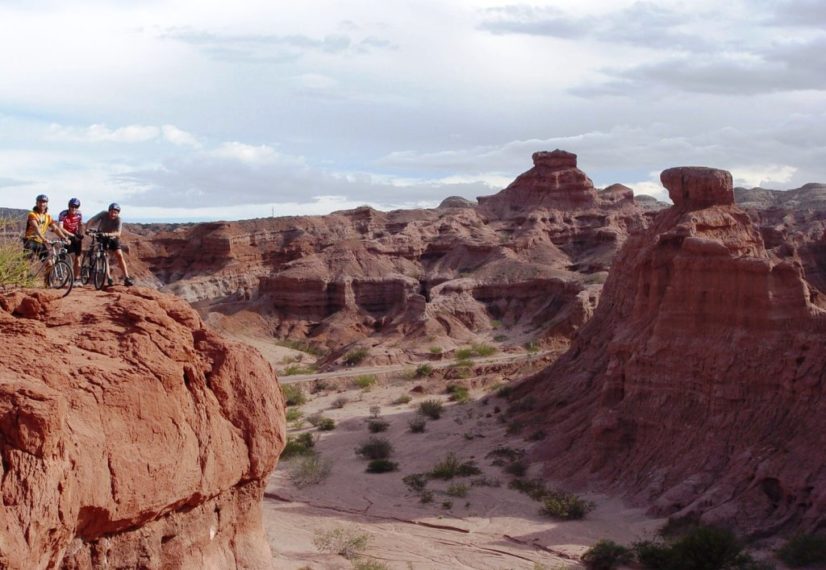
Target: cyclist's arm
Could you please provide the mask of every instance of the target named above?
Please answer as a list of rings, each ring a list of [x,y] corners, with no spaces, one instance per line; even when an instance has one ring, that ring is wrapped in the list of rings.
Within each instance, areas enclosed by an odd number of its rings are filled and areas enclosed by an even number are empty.
[[[71,234],[65,230],[57,223],[53,220],[50,226],[51,230],[55,233],[60,237],[65,239],[69,238]]]

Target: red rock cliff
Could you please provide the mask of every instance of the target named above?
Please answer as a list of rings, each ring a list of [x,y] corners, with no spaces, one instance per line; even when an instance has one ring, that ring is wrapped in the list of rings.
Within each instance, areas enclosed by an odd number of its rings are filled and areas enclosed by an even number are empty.
[[[269,568],[271,556],[262,528],[260,504],[266,477],[273,470],[284,441],[283,402],[272,369],[255,350],[227,342],[207,329],[187,303],[167,295],[141,289],[106,293],[77,291],[64,300],[48,292],[4,294],[0,298],[0,446],[3,507],[0,511],[0,568],[27,570],[49,568]]]
[[[606,481],[651,504],[658,515],[697,516],[708,522],[724,521],[752,533],[770,533],[782,528],[814,530],[826,525],[826,351],[823,344],[826,313],[812,303],[813,293],[799,264],[775,259],[767,253],[761,235],[745,213],[732,204],[731,176],[725,171],[679,167],[665,171],[661,177],[675,205],[659,214],[651,228],[628,239],[615,261],[594,316],[559,361],[521,386],[517,396],[534,398],[534,412],[547,427],[549,437],[538,450],[550,477]]]

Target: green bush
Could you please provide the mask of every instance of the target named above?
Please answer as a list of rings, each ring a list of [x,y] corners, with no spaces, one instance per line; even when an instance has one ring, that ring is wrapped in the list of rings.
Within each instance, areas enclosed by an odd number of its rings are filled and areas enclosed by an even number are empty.
[[[473,344],[472,347],[473,353],[481,357],[491,356],[497,352],[497,348],[493,346],[485,344]]]
[[[451,483],[446,490],[446,495],[454,497],[463,498],[467,496],[469,489],[468,485],[461,483]]]
[[[371,460],[378,459],[385,459],[389,458],[393,451],[393,446],[387,439],[378,437],[370,437],[368,440],[356,448],[356,454],[365,459]]]
[[[413,418],[408,421],[409,430],[413,433],[423,433],[426,428],[426,421],[424,417],[419,416]]]
[[[441,347],[437,346],[431,346],[429,349],[430,354],[435,355],[440,355],[443,353],[443,349]]]
[[[340,409],[344,407],[348,402],[349,400],[345,397],[339,397],[337,398],[331,402],[330,407],[333,409]]]
[[[369,535],[358,531],[350,527],[340,527],[329,531],[316,533],[313,540],[314,544],[319,551],[336,554],[350,560],[357,558],[367,548],[369,541]]]
[[[457,349],[454,354],[457,361],[467,361],[471,359],[475,354],[473,349],[465,347],[466,348]]]
[[[301,366],[296,364],[292,364],[284,369],[283,375],[286,376],[313,374],[316,370],[313,366]]]
[[[336,426],[335,422],[332,418],[322,417],[318,422],[316,426],[319,431],[330,431],[334,430]]]
[[[369,462],[365,472],[372,473],[382,473],[396,471],[398,470],[398,463],[391,461],[387,459],[374,459]]]
[[[28,257],[23,249],[20,241],[16,239],[0,239],[0,290],[11,287],[25,287],[33,285],[33,280],[30,274],[30,265]],[[6,220],[0,220],[0,231],[11,227],[11,222]]]
[[[389,422],[381,419],[369,419],[368,422],[368,428],[371,433],[377,433],[386,431],[389,427]]]
[[[532,479],[528,480],[520,479],[516,479],[511,481],[508,485],[509,488],[516,490],[525,494],[537,501],[542,501],[548,492],[543,481],[539,479]]]
[[[298,384],[281,384],[281,390],[287,406],[299,406],[305,404],[307,400],[304,392]]]
[[[433,371],[433,367],[429,364],[425,363],[418,366],[415,371],[415,377],[418,378],[429,377]]]
[[[798,534],[790,539],[785,545],[778,550],[778,557],[789,566],[795,568],[811,564],[823,563],[826,562],[826,537],[820,535],[806,534]]]
[[[391,402],[391,405],[402,405],[410,403],[412,401],[412,397],[408,395],[404,395],[400,396]]]
[[[411,491],[416,492],[420,492],[424,490],[427,484],[428,480],[427,475],[422,473],[414,473],[403,477],[402,481]]]
[[[634,549],[641,566],[646,570],[755,570],[766,568],[766,564],[755,562],[748,554],[744,553],[742,545],[731,530],[708,526],[695,526],[685,530],[683,535],[669,544],[649,541],[636,544]]]
[[[315,439],[311,433],[303,433],[297,436],[288,436],[285,447],[280,456],[283,459],[288,459],[295,456],[311,454],[315,445]]]
[[[447,392],[450,400],[459,403],[464,403],[470,400],[470,396],[469,389],[463,386],[453,384],[449,384],[447,388]]]
[[[303,411],[297,408],[288,408],[286,411],[286,421],[291,423],[303,417]]]
[[[431,478],[448,480],[457,477],[465,477],[480,474],[481,470],[476,466],[475,462],[471,461],[461,462],[454,453],[451,452],[442,460],[435,465],[428,474]]]
[[[671,568],[674,564],[672,560],[673,556],[671,546],[659,541],[642,541],[632,545],[637,559],[644,570],[665,570]]]
[[[581,498],[574,494],[558,490],[548,490],[542,500],[542,506],[541,513],[547,516],[564,520],[578,520],[583,518],[594,508],[594,504]]]
[[[318,357],[324,356],[327,352],[320,348],[314,346],[306,340],[301,340],[284,339],[276,341],[277,345],[308,353]]]
[[[363,375],[357,376],[354,380],[355,385],[359,388],[363,390],[368,391],[377,383],[378,379],[376,375],[369,374],[371,375]]]
[[[328,459],[324,459],[318,453],[313,453],[307,456],[297,458],[289,465],[289,476],[292,482],[299,488],[303,488],[307,486],[318,484],[329,476],[332,470],[332,461]]]
[[[389,566],[382,562],[375,560],[358,559],[354,561],[352,566],[353,570],[390,570]]]
[[[368,349],[364,347],[359,347],[361,348],[354,349],[345,354],[343,361],[346,365],[351,366],[355,366],[359,364],[367,357],[369,353]]]
[[[628,548],[609,540],[600,540],[583,554],[582,560],[588,570],[612,570],[622,564],[629,564],[633,559],[632,553]]]
[[[431,419],[436,420],[440,418],[443,411],[443,405],[441,401],[431,399],[420,402],[418,410],[418,413]]]

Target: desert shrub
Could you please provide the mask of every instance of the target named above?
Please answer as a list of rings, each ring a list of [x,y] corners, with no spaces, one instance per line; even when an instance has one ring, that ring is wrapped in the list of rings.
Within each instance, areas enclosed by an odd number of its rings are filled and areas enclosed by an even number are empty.
[[[431,419],[436,420],[440,418],[443,411],[443,406],[442,401],[431,399],[420,402],[418,410],[418,413]]]
[[[467,496],[469,489],[468,485],[463,483],[451,483],[446,490],[446,494],[449,496],[462,498]]]
[[[476,466],[475,462],[471,461],[461,462],[454,453],[449,453],[444,459],[440,461],[433,467],[429,473],[431,478],[448,480],[457,477],[466,477],[480,474],[481,470]]]
[[[764,564],[756,562],[747,554],[742,551],[742,545],[731,530],[708,526],[696,526],[685,531],[683,535],[670,544],[649,541],[636,544],[634,549],[641,566],[646,570],[756,570],[768,567]]]
[[[368,422],[368,430],[372,433],[377,433],[386,431],[389,427],[389,422],[385,420],[381,419],[370,419]]]
[[[385,459],[389,458],[393,451],[393,446],[387,439],[378,437],[370,437],[368,440],[355,449],[356,454],[365,459],[371,460],[378,459]]]
[[[495,330],[501,328],[503,325],[502,321],[497,319],[490,320],[491,328]]]
[[[498,446],[486,454],[486,458],[493,458],[492,465],[502,466],[508,463],[516,461],[524,457],[526,451],[506,446]]]
[[[366,472],[371,473],[382,473],[396,471],[398,470],[398,463],[391,461],[388,459],[373,459],[367,464]]]
[[[425,363],[418,366],[415,371],[415,377],[419,378],[428,377],[433,373],[433,367],[429,364]]]
[[[296,364],[291,364],[284,369],[283,375],[286,376],[301,375],[312,374],[316,369],[312,366],[303,366]]]
[[[447,392],[450,400],[459,403],[464,403],[470,400],[470,396],[468,388],[458,385],[454,384],[450,384],[447,388]]]
[[[482,357],[491,356],[497,352],[497,348],[493,346],[486,344],[475,344],[471,346],[475,355]]]
[[[457,349],[454,354],[457,361],[469,361],[475,354],[473,348],[464,347],[466,348]]]
[[[401,396],[400,396],[391,402],[391,405],[402,405],[410,403],[412,401],[412,397],[406,394]]]
[[[433,492],[429,490],[425,490],[421,492],[420,497],[420,502],[424,504],[429,503],[433,501]]]
[[[34,283],[29,270],[29,260],[21,245],[20,241],[16,238],[0,238],[0,290],[12,287],[19,287],[30,286]],[[11,229],[13,222],[9,220],[0,219],[0,231]]]
[[[539,441],[543,440],[547,437],[547,433],[543,430],[537,430],[528,436],[527,439],[530,441]]]
[[[448,510],[452,509],[453,503],[453,502],[449,500],[446,500],[442,502],[442,507],[447,510]]]
[[[826,562],[826,537],[820,535],[806,534],[798,534],[792,538],[777,551],[778,557],[790,567],[795,568],[811,564],[823,563]]]
[[[350,560],[357,558],[367,548],[369,541],[369,535],[350,527],[341,527],[323,532],[317,532],[312,540],[318,551],[336,554]]]
[[[281,339],[283,340],[277,340],[275,344],[314,355],[318,357],[323,356],[327,353],[322,349],[314,346],[310,343],[304,340]]]
[[[427,484],[428,480],[426,474],[422,473],[414,473],[403,477],[402,481],[411,491],[416,492],[420,492],[424,490]]]
[[[507,435],[513,435],[519,433],[523,430],[525,426],[524,422],[518,420],[514,420],[509,422],[506,430]]]
[[[302,410],[295,408],[288,408],[286,411],[286,422],[294,422],[302,418],[303,414]]]
[[[536,399],[532,396],[526,396],[513,404],[509,407],[508,412],[511,415],[516,414],[534,409],[536,405]]]
[[[328,389],[329,387],[327,383],[324,379],[315,379],[311,384],[310,392],[313,394],[318,394]],[[318,370],[317,369],[314,364],[311,368],[314,371]]]
[[[670,545],[664,543],[660,541],[642,541],[632,545],[637,559],[644,570],[664,570],[673,567],[673,554]]]
[[[525,494],[537,501],[542,501],[548,492],[543,481],[539,479],[532,479],[528,480],[522,479],[516,479],[511,481],[508,485],[509,488],[516,490]]]
[[[371,419],[372,418],[377,418],[381,415],[381,410],[380,406],[376,405],[373,406],[370,406],[369,410]]]
[[[609,540],[600,540],[583,554],[582,560],[588,570],[612,570],[622,564],[627,564],[633,560],[633,555],[630,549],[626,547]]]
[[[501,482],[495,478],[482,477],[471,480],[471,486],[496,487],[501,487]]]
[[[340,409],[344,407],[349,401],[346,397],[337,397],[330,405],[332,409]]]
[[[359,388],[363,390],[368,391],[376,384],[378,380],[376,375],[370,374],[368,375],[363,375],[357,376],[354,380],[355,385]]]
[[[496,396],[500,398],[506,399],[510,397],[513,391],[513,387],[509,384],[507,384],[497,389]]]
[[[504,471],[509,474],[513,475],[517,477],[521,477],[525,475],[527,471],[528,467],[527,463],[522,460],[518,460],[508,464],[504,467]]]
[[[360,347],[347,352],[343,358],[343,362],[348,366],[355,366],[359,364],[367,357],[369,353],[368,349],[364,347]]]
[[[423,433],[426,428],[426,418],[419,416],[413,418],[408,421],[409,430],[413,433]]]
[[[303,433],[297,436],[288,436],[285,447],[280,456],[283,459],[288,459],[295,456],[311,454],[315,445],[315,439],[311,433]]]
[[[316,426],[319,431],[330,431],[334,430],[336,426],[335,421],[331,418],[321,417]]]
[[[307,400],[303,390],[298,384],[281,384],[281,390],[287,406],[299,406],[305,404]]]
[[[315,452],[310,455],[294,459],[290,464],[289,469],[289,477],[296,487],[301,488],[312,485],[318,484],[329,476],[332,470],[332,461],[322,457]]]
[[[543,497],[541,513],[547,516],[564,520],[578,520],[584,518],[595,506],[592,502],[585,500],[574,494],[559,490],[548,490]]]
[[[440,355],[443,353],[443,349],[441,347],[437,346],[431,346],[429,349],[430,354],[435,355]]]
[[[504,342],[508,340],[508,335],[504,334],[499,334],[495,336],[494,336],[493,340],[496,342]]]
[[[534,341],[526,342],[523,346],[527,352],[531,355],[538,353],[539,349],[539,345]]]

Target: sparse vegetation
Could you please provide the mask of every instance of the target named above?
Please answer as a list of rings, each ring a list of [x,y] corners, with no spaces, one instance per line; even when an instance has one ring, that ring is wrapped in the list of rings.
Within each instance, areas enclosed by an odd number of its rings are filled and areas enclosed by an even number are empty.
[[[420,402],[418,410],[418,413],[431,419],[438,420],[441,416],[444,407],[441,401],[432,399]]]
[[[285,402],[287,406],[300,406],[306,403],[307,399],[303,390],[298,384],[282,384],[281,389]]]
[[[316,426],[319,431],[330,431],[334,430],[336,426],[335,422],[332,418],[322,417]]]
[[[10,216],[0,218],[0,257],[0,291],[12,287],[25,287],[33,285],[33,280],[29,270],[30,266],[28,257],[22,247],[19,239],[18,222]]]
[[[418,366],[415,371],[415,377],[420,378],[429,377],[433,372],[433,367],[429,364],[425,363]]]
[[[361,363],[369,355],[369,350],[365,347],[359,347],[348,352],[344,355],[343,360],[344,364],[348,366],[355,366]]]
[[[369,542],[369,535],[350,527],[339,527],[328,531],[316,533],[313,540],[314,544],[319,551],[336,554],[350,560],[354,559],[361,555],[367,547]]]
[[[346,397],[337,397],[330,405],[332,409],[340,409],[344,407],[349,401]]]
[[[526,342],[523,346],[528,353],[528,354],[532,356],[539,352],[539,346],[535,341]]]
[[[542,500],[541,514],[555,518],[565,520],[578,520],[584,518],[588,512],[592,511],[595,506],[592,502],[585,500],[574,494],[559,490],[547,490]]]
[[[316,369],[314,366],[303,366],[296,364],[291,364],[284,369],[283,374],[285,376],[303,375],[315,373]]]
[[[592,547],[586,551],[582,557],[582,561],[589,570],[612,570],[622,564],[629,564],[633,559],[633,553],[626,547],[609,540],[600,540]]]
[[[464,347],[466,348],[460,348],[455,351],[454,356],[457,361],[468,361],[475,355],[472,348]]]
[[[385,420],[376,418],[368,420],[368,430],[372,433],[378,433],[386,431],[389,427],[390,423]]]
[[[332,461],[322,457],[317,453],[313,453],[307,456],[297,458],[291,461],[289,468],[289,476],[291,480],[299,489],[308,486],[318,484],[329,476],[332,470]]]
[[[501,466],[511,463],[520,459],[525,456],[525,451],[506,446],[498,446],[486,454],[486,458],[493,458],[492,465]]]
[[[461,462],[454,453],[449,453],[446,457],[435,465],[428,474],[430,478],[448,480],[457,477],[466,477],[480,474],[481,471],[472,460]]]
[[[425,490],[421,492],[420,497],[420,502],[424,504],[425,504],[429,503],[433,501],[433,492],[429,490]]]
[[[426,474],[420,473],[414,473],[406,476],[402,478],[403,483],[412,491],[417,493],[423,491],[426,487],[428,480]]]
[[[391,405],[402,405],[410,403],[412,401],[412,397],[406,394],[401,396],[400,396],[391,402]]]
[[[793,537],[782,547],[778,551],[778,557],[790,567],[795,568],[812,564],[819,564],[826,563],[826,537],[821,535],[805,534],[800,534]]]
[[[512,475],[516,477],[522,477],[526,474],[528,467],[527,463],[523,460],[518,460],[508,464],[504,468],[505,472]]]
[[[388,459],[376,459],[369,461],[366,472],[371,473],[382,473],[396,471],[398,470],[398,463],[391,461]]]
[[[369,408],[370,416],[373,418],[377,418],[381,415],[381,410],[380,406],[374,405]]]
[[[469,489],[468,485],[464,483],[451,483],[446,490],[446,495],[454,497],[463,498],[467,496]]]
[[[375,560],[356,559],[352,564],[353,570],[390,570],[389,566],[382,562]]]
[[[423,433],[426,428],[426,418],[419,416],[409,419],[408,424],[410,432],[415,433]]]
[[[646,570],[755,570],[771,568],[770,565],[754,561],[752,557],[743,551],[742,545],[731,530],[708,526],[696,526],[686,530],[683,535],[669,543],[658,541],[644,541],[634,545],[634,551],[641,566]]]
[[[470,396],[468,388],[460,385],[454,384],[449,384],[447,388],[447,392],[450,400],[459,403],[465,403],[470,400]]]
[[[297,408],[288,408],[286,411],[286,421],[291,423],[302,418],[303,416],[303,411]]]
[[[356,454],[365,459],[371,460],[378,459],[385,459],[389,458],[393,451],[393,446],[386,438],[376,437],[370,437],[368,440],[356,448]]]
[[[446,500],[442,502],[442,507],[447,510],[448,510],[452,509],[453,503],[453,502],[449,500]]]
[[[543,481],[539,479],[532,479],[528,480],[522,479],[516,479],[511,481],[508,485],[509,488],[516,490],[525,494],[537,501],[541,501],[547,495],[547,490]]]
[[[320,358],[326,354],[326,350],[314,346],[310,343],[304,340],[283,339],[277,340],[275,344],[277,345],[307,353]]]
[[[501,483],[498,479],[485,477],[482,477],[471,480],[471,486],[497,487],[501,487]]]
[[[376,384],[378,380],[375,375],[369,374],[371,375],[361,375],[356,377],[354,381],[355,385],[359,388],[365,391],[369,391]]]
[[[288,436],[285,447],[281,454],[281,459],[288,459],[292,457],[311,454],[316,443],[312,433],[303,433],[296,436]]]
[[[506,399],[510,397],[513,391],[513,388],[509,383],[498,388],[496,392],[496,396],[500,398]]]
[[[481,357],[491,356],[497,352],[497,348],[493,346],[486,344],[473,344],[472,347],[473,353],[478,356]]]
[[[443,353],[443,349],[441,347],[437,346],[431,346],[429,349],[430,354],[435,355],[440,355]]]

